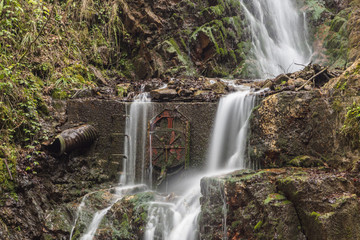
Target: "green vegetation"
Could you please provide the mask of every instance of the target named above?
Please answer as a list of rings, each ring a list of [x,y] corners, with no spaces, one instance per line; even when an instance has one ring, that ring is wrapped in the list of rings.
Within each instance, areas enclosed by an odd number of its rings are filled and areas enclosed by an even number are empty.
[[[329,62],[333,67],[337,67],[342,68],[346,67],[347,62],[348,44],[347,17],[348,17],[346,10],[343,10],[329,23],[330,27],[327,35],[324,42],[324,45],[327,50],[327,55],[330,57]]]
[[[271,193],[273,194],[269,194],[267,198],[266,200],[265,198],[264,204],[268,204],[273,201],[282,201],[286,199],[286,197],[280,194],[276,193]]]
[[[343,125],[341,129],[341,133],[348,139],[351,146],[351,147],[356,148],[360,146],[360,106],[358,103],[354,102],[351,106],[347,108],[347,112],[345,116],[345,120]]]
[[[130,41],[127,33],[123,31],[123,26],[118,15],[118,3],[113,4],[109,2],[95,1],[82,1],[54,2],[38,0],[0,0],[0,160],[0,189],[13,191],[15,186],[16,170],[20,155],[27,156],[28,165],[25,170],[29,173],[35,173],[32,169],[38,163],[32,160],[37,148],[42,141],[47,140],[46,134],[40,123],[44,120],[50,120],[48,105],[50,96],[56,99],[66,99],[73,96],[78,90],[95,88],[99,83],[93,69],[99,69],[100,74],[106,76],[106,71],[113,70],[119,73],[118,69],[123,70],[124,74],[129,74],[126,58],[128,52],[123,52],[121,42]],[[6,158],[12,178],[9,174],[5,162]],[[29,153],[19,154],[25,150]]]
[[[321,16],[323,13],[324,12],[328,12],[328,11],[323,4],[322,1],[311,0],[307,0],[306,3],[306,4],[311,12],[312,12],[312,21],[316,21],[320,20]]]

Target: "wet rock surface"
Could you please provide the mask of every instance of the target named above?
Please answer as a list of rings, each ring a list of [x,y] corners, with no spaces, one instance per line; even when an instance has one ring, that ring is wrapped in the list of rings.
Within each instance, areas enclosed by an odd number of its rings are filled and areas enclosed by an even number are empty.
[[[316,157],[331,155],[333,148],[332,148],[335,138],[335,133],[331,130],[334,125],[335,117],[332,110],[328,105],[327,101],[321,95],[319,91],[313,91],[293,92],[287,91],[269,96],[263,100],[258,108],[254,110],[251,125],[250,145],[249,150],[250,158],[255,161],[261,162],[261,166],[265,168],[272,167],[280,167],[292,164],[292,160],[296,157],[302,155],[307,155]],[[323,163],[319,162],[314,162],[314,165]]]
[[[357,212],[360,206],[359,189],[359,180],[357,174],[343,173],[328,169],[279,168],[281,169],[268,169],[256,171],[241,170],[223,176],[203,178],[201,183],[202,191],[202,210],[200,216],[200,233],[201,239],[223,239],[224,235],[231,239],[356,239],[360,238],[359,226],[360,220]],[[227,204],[224,212],[224,203]]]
[[[136,0],[138,1],[120,1],[120,6],[123,10],[119,16],[124,24],[124,27],[129,34],[138,36],[137,41],[132,41],[128,43],[133,59],[131,60],[138,78],[142,79],[164,75],[184,74],[189,75],[199,74],[211,77],[218,76],[226,76],[236,69],[236,64],[241,62],[244,57],[244,49],[237,44],[247,37],[243,34],[241,22],[242,16],[239,1],[205,1],[201,2],[185,1],[164,1],[160,0],[152,1]]]
[[[72,239],[78,239],[89,231],[89,227],[92,222],[96,212],[103,211],[110,206],[93,235],[94,239],[104,240],[111,239],[142,239],[146,224],[147,216],[148,202],[154,199],[154,192],[147,192],[145,188],[139,185],[139,187],[126,191],[121,195],[116,195],[116,188],[112,188],[107,190],[96,191],[87,195],[70,204],[66,204],[64,208],[73,213],[70,226],[74,229],[67,229],[68,236],[70,236],[70,231],[73,230]],[[66,226],[66,219],[63,219],[62,224]],[[83,204],[81,208],[79,212],[79,204]],[[142,193],[135,193],[139,191]]]
[[[360,63],[358,59],[350,68],[343,72],[329,72],[333,77],[317,86],[315,81],[311,87],[296,90],[269,91],[253,111],[249,141],[249,160],[259,162],[264,170],[253,171],[243,170],[221,176],[204,178],[201,183],[202,190],[200,222],[200,235],[202,239],[223,239],[225,235],[230,239],[356,239],[360,238],[358,213],[359,203],[359,154],[358,150],[360,137],[358,121],[359,107],[359,75]],[[289,76],[279,76],[270,82],[276,86],[292,82]],[[309,79],[314,73],[307,75],[306,70],[292,75]],[[266,80],[257,84],[266,84]]]
[[[356,112],[349,112],[350,109],[355,109],[358,104],[359,60],[348,69],[337,77],[332,78],[321,88],[311,87],[307,90],[303,88],[296,91],[269,92],[270,96],[264,98],[261,102],[253,111],[253,116],[251,120],[251,127],[249,153],[251,159],[260,163],[263,168],[274,167],[291,166],[314,167],[321,165],[325,165],[344,170],[350,170],[356,166],[355,156],[359,153],[353,151],[357,141],[357,129],[349,127],[357,123],[353,120]],[[300,75],[307,72],[295,73]]]

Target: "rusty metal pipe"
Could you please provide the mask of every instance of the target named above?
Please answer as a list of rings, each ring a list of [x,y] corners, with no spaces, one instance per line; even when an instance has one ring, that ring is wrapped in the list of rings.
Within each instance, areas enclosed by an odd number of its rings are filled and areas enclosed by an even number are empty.
[[[66,152],[71,152],[72,150],[82,148],[90,145],[96,140],[98,136],[98,132],[93,126],[89,125],[82,125],[75,128],[68,129],[64,131],[59,135],[55,139],[53,143],[49,147],[48,145],[48,150],[58,155],[61,155]]]

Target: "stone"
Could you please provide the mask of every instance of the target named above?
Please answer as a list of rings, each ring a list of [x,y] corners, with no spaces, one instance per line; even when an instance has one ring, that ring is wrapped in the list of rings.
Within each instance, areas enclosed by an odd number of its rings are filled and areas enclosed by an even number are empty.
[[[250,124],[250,138],[248,151],[252,160],[258,162],[263,168],[274,167],[280,167],[288,165],[291,160],[300,155],[315,156],[332,156],[333,144],[335,137],[334,132],[328,130],[334,127],[335,117],[332,110],[327,103],[317,91],[288,92],[286,91],[269,96],[262,101],[259,106],[254,109]]]
[[[151,98],[157,100],[165,100],[172,99],[178,96],[176,90],[174,89],[164,88],[166,89],[160,89],[152,90],[150,93]]]

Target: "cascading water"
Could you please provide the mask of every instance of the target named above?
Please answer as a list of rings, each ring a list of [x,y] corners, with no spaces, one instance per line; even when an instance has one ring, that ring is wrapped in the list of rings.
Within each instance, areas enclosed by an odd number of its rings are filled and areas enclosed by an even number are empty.
[[[221,99],[219,105],[216,116],[215,126],[208,160],[208,170],[204,173],[199,173],[185,180],[182,179],[181,185],[186,186],[193,186],[180,198],[171,203],[164,203],[164,198],[162,201],[154,202],[149,208],[149,219],[145,236],[145,240],[159,239],[166,240],[178,240],[182,239],[193,240],[197,239],[197,217],[200,212],[200,179],[205,176],[218,174],[220,172],[232,170],[236,168],[241,168],[245,167],[244,159],[245,145],[248,127],[248,122],[255,100],[255,95],[249,94],[251,89],[243,87],[241,91],[229,95]],[[169,188],[176,192],[178,186],[172,186]],[[223,212],[226,216],[226,205]]]
[[[112,207],[112,206],[120,200],[125,196],[129,194],[133,194],[139,192],[143,192],[147,190],[147,186],[143,184],[138,184],[140,185],[130,185],[118,187],[115,188],[115,193],[113,196],[109,206],[95,213],[91,222],[87,228],[85,232],[80,238],[80,240],[92,240],[94,237],[98,228],[101,223],[102,220],[107,213]]]
[[[150,99],[148,93],[140,93],[130,105],[130,110],[129,115],[126,119],[126,125],[124,151],[126,157],[125,157],[123,161],[123,165],[124,171],[120,178],[120,184],[124,185],[127,184],[134,184],[135,180],[136,170],[136,165],[137,159],[141,159],[141,183],[145,182],[144,181],[145,171],[145,151],[146,137],[147,121],[147,117],[149,106]]]
[[[254,103],[255,98],[254,95],[248,95],[249,91],[245,89],[244,91],[240,91],[229,95],[221,99],[219,104],[217,116],[216,114],[214,131],[209,152],[208,161],[208,171],[211,172],[221,169],[245,168],[245,160],[244,162],[246,143],[246,139],[248,126],[248,122]],[[221,162],[225,159],[228,162]]]
[[[178,186],[169,186],[168,189],[183,197],[177,197],[172,195],[164,196],[159,195],[157,201],[150,204],[148,211],[148,221],[145,234],[145,240],[174,240],[181,239],[194,240],[198,238],[197,229],[197,217],[200,212],[200,181],[201,177],[222,173],[241,168],[250,167],[245,161],[245,152],[249,118],[255,101],[255,95],[250,94],[250,88],[244,88],[237,92],[229,95],[221,99],[218,108],[208,159],[208,167],[206,173],[198,173],[181,180]],[[299,14],[291,0],[240,0],[249,24],[252,36],[252,53],[255,60],[254,64],[257,69],[259,77],[275,76],[281,73],[295,71],[301,68],[298,64],[305,64],[310,61],[311,49],[307,41],[306,16]],[[122,187],[109,206],[96,213],[86,232],[81,239],[92,239],[102,218],[115,202],[119,200],[124,194],[121,189],[125,189],[135,182],[136,171],[140,166],[136,166],[136,159],[141,159],[141,181],[145,181],[145,151],[146,123],[148,107],[143,103],[149,101],[144,93],[131,104],[126,133],[125,146],[124,170],[120,180]],[[223,212],[224,216],[223,227],[223,238],[227,239],[226,223],[227,207],[224,199]],[[185,186],[192,186],[185,192],[178,191]],[[151,160],[149,170],[151,171]]]
[[[119,181],[120,187],[115,187],[115,193],[112,198],[109,206],[95,213],[91,222],[84,233],[80,238],[80,240],[92,240],[103,218],[115,203],[122,199],[127,194],[147,190],[147,186],[143,184],[138,185],[134,185],[135,181],[136,168],[140,168],[136,165],[137,159],[141,159],[141,183],[144,182],[145,168],[145,145],[146,141],[147,117],[150,100],[148,93],[140,93],[130,105],[130,111],[126,121],[124,152],[123,171]],[[71,233],[70,238],[71,240],[76,224],[76,223],[81,211],[85,204],[86,197],[85,195],[80,205],[76,214],[76,218]]]
[[[72,238],[76,225],[78,221],[83,208],[85,207],[85,202],[87,198],[90,194],[93,194],[93,192],[87,194],[82,198],[81,202],[78,207],[75,215],[75,220],[72,227],[70,234],[69,240],[72,240]]]
[[[306,18],[305,14],[300,14],[297,8],[294,0],[240,0],[242,6],[245,12],[246,18],[250,27],[252,39],[252,52],[255,62],[249,63],[257,67],[257,76],[261,78],[274,77],[282,73],[300,70],[302,66],[296,64],[307,64],[310,60],[312,52],[307,40],[307,35]]]

